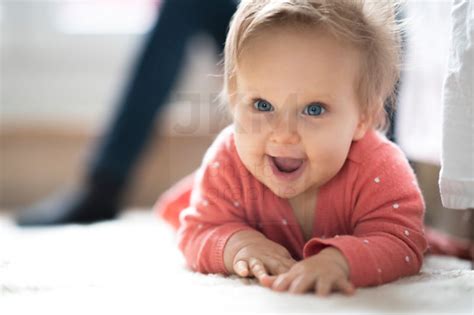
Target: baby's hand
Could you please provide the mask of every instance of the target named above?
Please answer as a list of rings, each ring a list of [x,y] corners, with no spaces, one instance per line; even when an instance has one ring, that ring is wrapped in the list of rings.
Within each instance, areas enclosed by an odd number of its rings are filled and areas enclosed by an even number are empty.
[[[243,231],[235,234],[231,237],[226,245],[224,252],[224,260],[227,270],[231,273],[235,273],[242,277],[249,277],[254,276],[264,285],[270,286],[269,275],[278,275],[287,272],[295,263],[295,261],[284,247],[268,239],[262,234],[256,231]]]
[[[277,291],[289,291],[292,293],[304,293],[308,291],[313,291],[319,295],[324,296],[328,295],[333,289],[337,290],[349,295],[352,295],[355,291],[353,284],[349,282],[348,278],[349,274],[349,268],[346,260],[340,251],[332,247],[327,247],[318,254],[303,260],[295,264],[287,273],[275,277],[271,277],[266,281],[270,283],[271,288]]]

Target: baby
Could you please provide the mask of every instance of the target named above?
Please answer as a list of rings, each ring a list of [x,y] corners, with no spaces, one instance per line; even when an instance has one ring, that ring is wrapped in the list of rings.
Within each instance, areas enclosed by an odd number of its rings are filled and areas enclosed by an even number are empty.
[[[311,291],[324,296],[335,290],[352,295],[356,287],[378,285],[419,272],[427,245],[423,231],[424,203],[413,172],[400,149],[382,135],[387,126],[384,102],[392,95],[399,75],[400,35],[394,20],[394,3],[387,1],[329,0],[243,0],[232,20],[226,42],[224,92],[234,123],[222,131],[208,150],[198,171],[162,197],[157,206],[161,214],[178,228],[179,245],[192,269],[205,273],[235,274],[242,277],[256,277],[261,284],[274,290],[301,293]]]

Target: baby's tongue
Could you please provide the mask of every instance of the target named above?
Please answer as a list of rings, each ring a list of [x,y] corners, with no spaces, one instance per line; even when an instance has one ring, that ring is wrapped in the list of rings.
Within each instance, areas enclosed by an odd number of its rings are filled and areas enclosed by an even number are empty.
[[[277,167],[282,171],[287,172],[291,172],[299,168],[303,162],[304,161],[300,159],[286,158],[278,157],[274,157],[274,161]]]

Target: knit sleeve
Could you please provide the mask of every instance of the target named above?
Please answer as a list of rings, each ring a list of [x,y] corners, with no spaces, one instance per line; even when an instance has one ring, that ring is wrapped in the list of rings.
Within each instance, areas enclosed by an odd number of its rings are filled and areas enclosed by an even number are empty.
[[[229,139],[230,135],[227,130],[218,137],[207,151],[201,166],[196,175],[189,207],[182,212],[180,218],[180,227],[178,231],[178,239],[179,247],[185,256],[188,266],[194,270],[204,273],[227,273],[223,260],[224,248],[229,238],[236,232],[251,229],[247,222],[245,213],[242,209],[242,205],[238,202],[241,192],[239,169],[234,159],[238,158],[230,149]]]
[[[372,156],[359,166],[353,192],[354,205],[351,214],[350,224],[352,229],[351,235],[342,235],[328,239],[322,239],[316,238],[309,241],[304,249],[304,257],[316,254],[325,247],[333,246],[339,249],[349,262],[350,274],[350,280],[357,286],[366,286],[377,285],[395,280],[401,277],[415,274],[419,272],[423,259],[423,254],[427,247],[423,229],[424,209],[424,202],[413,172],[406,159],[400,149],[392,144],[383,144]]]

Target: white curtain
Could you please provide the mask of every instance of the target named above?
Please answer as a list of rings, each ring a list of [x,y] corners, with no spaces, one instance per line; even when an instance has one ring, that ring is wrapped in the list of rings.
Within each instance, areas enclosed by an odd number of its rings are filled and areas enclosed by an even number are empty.
[[[439,184],[442,202],[445,207],[455,209],[461,209],[474,208],[474,95],[473,91],[474,87],[474,7],[471,0],[454,0],[451,12],[451,44],[448,65],[444,84],[442,122],[442,137],[441,168]]]
[[[473,48],[474,36],[473,31],[474,17],[472,0],[422,1],[413,0],[406,3],[406,13],[408,22],[407,37],[407,52],[400,91],[397,121],[397,138],[400,145],[409,158],[414,161],[428,163],[441,166],[439,185],[443,204],[447,208],[459,209],[474,208],[474,160],[473,71]]]
[[[451,7],[451,1],[421,1],[414,0],[406,2],[406,16],[408,24],[407,33],[407,52],[402,77],[397,116],[397,139],[399,144],[410,159],[414,161],[440,165],[441,148],[442,96],[443,82],[447,67],[449,48],[451,17],[450,13]]]

